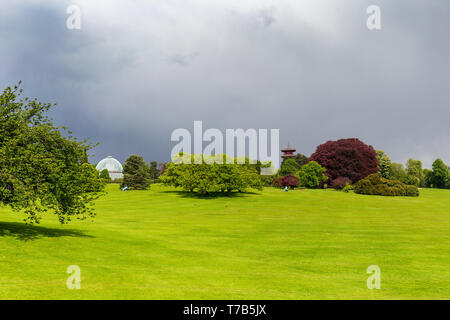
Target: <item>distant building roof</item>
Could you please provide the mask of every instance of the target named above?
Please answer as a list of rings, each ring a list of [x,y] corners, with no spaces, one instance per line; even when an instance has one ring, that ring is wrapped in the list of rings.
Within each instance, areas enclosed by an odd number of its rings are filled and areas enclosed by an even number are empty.
[[[99,172],[107,168],[108,172],[118,173],[122,173],[123,169],[123,168],[120,162],[111,156],[108,156],[108,157],[102,160],[97,164],[96,168]]]

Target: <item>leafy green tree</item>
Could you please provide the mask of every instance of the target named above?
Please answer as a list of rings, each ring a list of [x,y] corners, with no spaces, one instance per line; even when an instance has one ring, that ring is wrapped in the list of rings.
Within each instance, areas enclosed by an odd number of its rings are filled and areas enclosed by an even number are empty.
[[[13,88],[7,87],[0,96],[0,204],[7,205],[18,211],[23,211],[26,215],[26,221],[32,223],[38,223],[43,213],[49,210],[55,213],[61,223],[67,223],[74,218],[83,219],[96,216],[91,206],[93,201],[103,194],[104,184],[97,171],[93,166],[87,163],[87,152],[92,146],[85,141],[78,141],[67,131],[67,138],[60,132],[67,129],[55,127],[52,120],[45,115],[53,105],[39,102],[35,99],[21,99],[22,90],[20,84]]]
[[[411,175],[407,174],[406,177],[402,178],[403,179],[399,180],[405,184],[415,186],[420,186],[421,182],[419,178],[413,175]]]
[[[419,160],[415,160],[411,158],[407,160],[406,167],[407,179],[403,182],[411,185],[422,186],[424,185],[424,175],[422,167],[422,162]]]
[[[403,164],[392,162],[391,165],[392,179],[394,180],[398,180],[400,181],[405,179],[407,175],[406,171],[403,165]]]
[[[447,186],[449,179],[449,172],[448,168],[445,164],[441,159],[437,159],[433,162],[432,167],[433,171],[431,177],[431,183],[433,187],[438,188],[444,188]]]
[[[315,161],[311,161],[305,165],[299,170],[298,175],[299,181],[301,186],[309,188],[315,188],[319,186],[321,182],[326,180],[329,178],[324,174],[327,170]]]
[[[123,169],[124,179],[121,187],[127,186],[131,189],[138,190],[144,190],[148,188],[150,184],[151,176],[150,168],[144,160],[142,156],[134,155],[130,155],[124,164]]]
[[[158,165],[156,161],[152,161],[151,163],[150,161],[149,168],[150,172],[150,176],[153,181],[157,179],[159,177],[160,173],[158,167]]]
[[[262,189],[263,183],[258,173],[258,164],[250,164],[247,157],[244,164],[237,164],[237,159],[234,159],[234,163],[226,163],[226,154],[223,157],[223,164],[214,163],[208,164],[204,156],[202,164],[186,164],[175,161],[172,163],[168,163],[164,175],[161,176],[161,181],[165,184],[176,187],[180,187],[184,190],[190,192],[196,192],[201,194],[222,193],[229,193],[235,191],[243,192],[249,188]],[[182,155],[182,157],[191,157],[192,160],[194,155]]]
[[[432,181],[433,171],[428,169],[424,169],[424,183],[425,187],[430,188],[431,188],[433,183]]]
[[[109,173],[107,169],[103,169],[100,173],[100,175],[99,175],[101,179],[102,179],[107,183],[111,183],[112,181],[112,180]]]
[[[283,175],[282,176],[291,174],[295,174],[300,168],[300,167],[297,162],[294,158],[288,158],[284,160],[281,166],[279,171],[279,175]]]
[[[298,153],[296,154],[294,159],[295,159],[300,169],[303,165],[304,165],[308,163],[308,157],[300,153]]]
[[[392,175],[391,160],[384,151],[381,150],[377,150],[378,168],[378,172],[383,178],[390,179],[392,178]]]

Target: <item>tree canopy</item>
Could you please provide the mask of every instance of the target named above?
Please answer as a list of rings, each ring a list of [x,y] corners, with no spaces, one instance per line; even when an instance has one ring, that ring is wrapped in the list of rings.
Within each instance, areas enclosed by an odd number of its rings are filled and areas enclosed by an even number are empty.
[[[112,181],[112,180],[109,173],[107,169],[104,169],[100,172],[99,177],[102,179],[107,183],[111,183]]]
[[[327,176],[325,175],[326,169],[316,162],[315,161],[311,161],[305,165],[299,170],[298,174],[300,185],[304,187],[311,188],[315,188],[319,186],[321,182],[327,180]]]
[[[448,167],[445,164],[441,159],[437,159],[433,162],[432,166],[433,172],[432,170],[431,177],[431,185],[436,188],[446,188],[448,185],[449,178],[450,176]]]
[[[318,162],[322,166],[326,168],[326,175],[330,178],[330,182],[332,185],[333,180],[339,177],[345,177],[350,179],[354,183],[378,171],[378,164],[377,155],[373,147],[367,145],[358,139],[354,138],[344,139],[334,141],[329,141],[317,147],[315,153],[311,156],[309,160]]]
[[[392,177],[392,167],[391,160],[384,151],[380,150],[377,150],[378,169],[378,173],[384,178],[387,179],[391,179]]]
[[[258,172],[258,165],[250,163],[247,157],[244,164],[238,164],[238,159],[234,158],[234,163],[227,163],[225,160],[227,156],[223,155],[224,160],[223,164],[213,163],[204,159],[201,163],[195,165],[193,160],[191,164],[186,164],[182,162],[174,161],[174,163],[168,163],[166,171],[161,177],[161,181],[165,184],[181,188],[186,191],[191,192],[196,192],[200,194],[223,193],[229,193],[235,191],[243,192],[250,188],[261,190],[263,185],[262,181]],[[191,157],[194,161],[194,155],[189,155],[185,154],[180,157]],[[204,158],[207,156],[201,156]]]
[[[300,167],[295,158],[288,158],[284,160],[279,170],[279,175],[284,176],[284,175],[295,174],[300,168]]]
[[[25,221],[38,223],[43,213],[50,210],[56,214],[61,223],[66,223],[74,217],[84,219],[95,215],[91,205],[93,201],[101,195],[104,188],[104,183],[95,168],[87,162],[87,152],[92,146],[86,141],[77,141],[66,128],[57,128],[46,114],[53,104],[39,102],[35,99],[20,98],[23,90],[19,88],[20,82],[18,86],[6,88],[0,96],[0,204],[8,205],[18,211],[24,211],[27,217]],[[68,137],[62,136],[64,131]]]
[[[138,190],[144,190],[148,188],[150,184],[151,178],[151,170],[147,163],[144,161],[142,156],[134,155],[130,155],[125,162],[123,167],[123,171],[124,177],[122,185],[123,186],[125,185],[131,189]]]

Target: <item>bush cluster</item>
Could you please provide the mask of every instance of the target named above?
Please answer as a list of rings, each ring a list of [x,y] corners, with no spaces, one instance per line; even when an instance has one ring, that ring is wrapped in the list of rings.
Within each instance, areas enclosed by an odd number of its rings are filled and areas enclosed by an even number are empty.
[[[352,183],[352,182],[349,178],[345,177],[339,177],[332,181],[331,188],[332,186],[332,188],[340,190],[345,188],[347,184],[348,185],[351,185]]]
[[[383,178],[378,174],[372,174],[365,178],[361,180],[354,185],[354,191],[359,194],[375,195],[388,196],[419,196],[419,191],[417,187],[412,185],[407,185],[399,181],[395,180],[391,180]]]
[[[286,175],[284,176],[280,176],[275,178],[272,185],[275,187],[281,188],[288,187],[292,189],[298,186],[299,185],[299,181],[297,177],[294,175]]]
[[[353,190],[353,186],[347,183],[342,189],[342,191],[347,193]]]

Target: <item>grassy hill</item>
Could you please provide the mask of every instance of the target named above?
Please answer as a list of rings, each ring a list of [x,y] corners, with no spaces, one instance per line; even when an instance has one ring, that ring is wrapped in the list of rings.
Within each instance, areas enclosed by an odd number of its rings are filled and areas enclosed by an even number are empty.
[[[328,190],[305,190],[289,192],[269,188],[262,192],[215,198],[197,198],[157,185],[148,191],[121,192],[116,185],[110,185],[106,196],[97,201],[97,216],[95,221],[76,221],[62,227],[51,214],[43,220],[40,226],[27,226],[22,223],[23,216],[12,212],[7,208],[0,208],[0,299],[7,299],[406,299],[450,298],[450,190],[422,190],[419,198],[395,198],[359,195]],[[66,285],[68,265],[78,265],[81,269],[81,290],[67,290]],[[366,285],[368,265],[378,265],[381,269],[381,290],[369,290]]]

